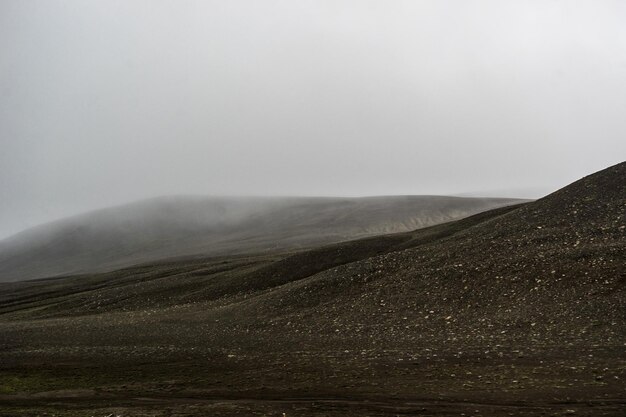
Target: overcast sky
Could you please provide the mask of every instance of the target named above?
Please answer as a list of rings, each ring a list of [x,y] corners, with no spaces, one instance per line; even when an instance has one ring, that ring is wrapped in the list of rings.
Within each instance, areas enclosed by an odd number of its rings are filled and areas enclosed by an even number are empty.
[[[502,1],[340,1],[278,1],[0,0],[0,238],[35,224],[92,209],[154,196],[173,194],[334,195],[427,194],[480,194],[537,197],[590,173],[626,159],[626,1]]]

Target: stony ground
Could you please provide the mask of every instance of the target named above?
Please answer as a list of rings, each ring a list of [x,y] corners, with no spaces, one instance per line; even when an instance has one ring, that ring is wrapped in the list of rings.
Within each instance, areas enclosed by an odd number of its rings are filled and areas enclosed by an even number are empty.
[[[200,259],[140,266],[110,273],[1,285],[0,293],[0,416],[29,415],[108,416],[274,415],[279,416],[485,415],[559,415],[622,416],[626,407],[626,188],[626,164],[621,164],[584,179],[538,202],[499,209],[459,221],[415,231],[337,244],[303,252]]]

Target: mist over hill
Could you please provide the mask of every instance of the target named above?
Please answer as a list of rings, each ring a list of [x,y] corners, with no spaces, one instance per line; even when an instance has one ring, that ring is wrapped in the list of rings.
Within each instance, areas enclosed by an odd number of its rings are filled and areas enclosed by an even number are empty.
[[[164,258],[200,255],[220,255],[293,249],[384,233],[402,232],[457,219],[489,209],[520,202],[521,200],[498,198],[467,198],[432,196],[392,196],[359,198],[267,197],[164,197],[100,210],[61,220],[27,230],[0,242],[0,282],[91,272],[100,272]]]

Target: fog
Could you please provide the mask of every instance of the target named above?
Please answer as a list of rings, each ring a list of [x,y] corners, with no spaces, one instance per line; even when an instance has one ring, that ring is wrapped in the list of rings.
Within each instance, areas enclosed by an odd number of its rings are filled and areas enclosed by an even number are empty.
[[[626,159],[626,2],[620,1],[345,1],[176,1],[0,0],[0,238],[40,223],[87,210],[163,195],[299,195],[348,196],[418,194],[538,197],[590,173]]]

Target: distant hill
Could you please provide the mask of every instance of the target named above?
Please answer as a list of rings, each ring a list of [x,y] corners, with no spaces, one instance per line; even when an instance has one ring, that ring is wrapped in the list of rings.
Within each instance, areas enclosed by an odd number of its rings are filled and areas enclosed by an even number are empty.
[[[158,198],[92,212],[32,228],[0,242],[0,281],[13,281],[90,272],[101,272],[166,258],[200,255],[224,255],[294,249],[374,235],[412,230],[468,216],[486,210],[516,203],[522,200],[494,198],[469,198],[430,196],[393,196],[389,197],[349,198],[180,197]]]

